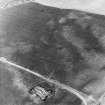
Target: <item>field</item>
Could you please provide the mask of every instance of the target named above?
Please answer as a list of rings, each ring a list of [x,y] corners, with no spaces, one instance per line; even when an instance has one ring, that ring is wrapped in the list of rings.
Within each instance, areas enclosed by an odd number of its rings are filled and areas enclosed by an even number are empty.
[[[105,78],[104,76],[105,72],[104,69],[105,55],[104,57],[105,51],[105,41],[104,37],[105,31],[105,17],[100,15],[96,15],[90,14],[84,12],[72,10],[66,10],[48,7],[33,3],[29,3],[13,7],[0,11],[0,56],[4,57],[20,65],[30,69],[43,75],[48,78],[54,79],[62,83],[72,87],[87,94],[92,94],[97,100],[104,91],[104,86],[105,88],[104,82]],[[1,105],[35,105],[29,96],[27,91],[31,86],[36,85],[44,81],[40,79],[29,73],[7,65],[1,63],[0,70],[0,101]],[[56,86],[56,92],[54,96],[41,104],[44,105],[80,105],[81,103],[79,99],[75,96],[71,94],[64,90],[63,90]]]

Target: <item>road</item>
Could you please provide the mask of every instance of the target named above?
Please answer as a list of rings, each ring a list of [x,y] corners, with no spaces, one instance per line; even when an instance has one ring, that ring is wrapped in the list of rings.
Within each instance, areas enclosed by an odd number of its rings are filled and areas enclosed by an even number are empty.
[[[90,105],[91,102],[95,102],[95,99],[91,96],[87,96],[89,95],[85,94],[84,93],[77,90],[69,86],[59,82],[59,81],[54,80],[49,78],[47,78],[44,76],[40,74],[29,69],[19,65],[10,61],[3,57],[0,57],[0,62],[5,64],[10,65],[14,67],[19,68],[19,69],[30,73],[44,80],[57,86],[60,88],[65,90],[75,95],[82,101],[84,105]]]

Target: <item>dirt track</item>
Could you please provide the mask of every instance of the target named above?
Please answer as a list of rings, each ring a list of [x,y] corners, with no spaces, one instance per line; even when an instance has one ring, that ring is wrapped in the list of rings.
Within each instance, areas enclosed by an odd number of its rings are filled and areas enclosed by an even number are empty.
[[[62,89],[64,89],[71,93],[75,95],[79,98],[81,99],[81,101],[85,104],[83,105],[88,105],[88,103],[92,102],[90,101],[95,101],[93,97],[91,96],[89,96],[71,87],[61,83],[55,80],[47,78],[40,74],[36,72],[31,71],[31,70],[16,64],[7,60],[6,58],[2,57],[0,58],[0,62],[13,66],[22,70],[30,73],[44,80],[57,86],[61,88]]]

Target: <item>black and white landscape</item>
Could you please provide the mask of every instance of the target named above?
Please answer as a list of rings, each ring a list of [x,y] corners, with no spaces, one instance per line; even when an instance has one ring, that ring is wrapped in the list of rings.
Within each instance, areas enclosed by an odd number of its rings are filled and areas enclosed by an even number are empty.
[[[67,10],[49,7],[44,6],[36,3],[28,3],[13,7],[0,11],[0,57],[4,57],[15,63],[20,65],[24,67],[39,73],[47,78],[53,79],[58,81],[79,91],[83,92],[88,95],[93,95],[97,99],[104,93],[105,83],[105,65],[104,67],[105,59],[105,16],[93,14],[88,13],[74,10]],[[20,69],[4,64],[0,63],[0,105],[38,105],[29,97],[28,89],[33,86],[47,81],[45,81],[27,72],[19,70]],[[56,86],[53,87],[54,91],[55,91],[54,95],[43,102],[38,104],[39,105],[81,105],[81,100],[71,93]],[[53,85],[52,83],[48,85]]]

